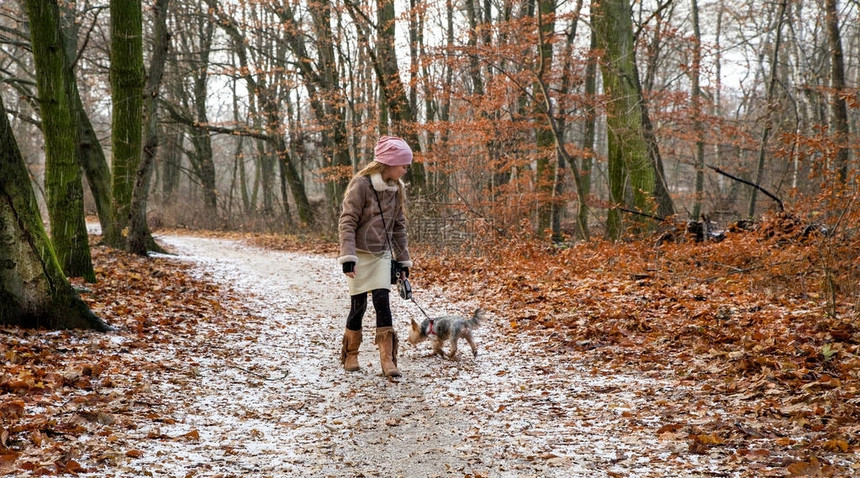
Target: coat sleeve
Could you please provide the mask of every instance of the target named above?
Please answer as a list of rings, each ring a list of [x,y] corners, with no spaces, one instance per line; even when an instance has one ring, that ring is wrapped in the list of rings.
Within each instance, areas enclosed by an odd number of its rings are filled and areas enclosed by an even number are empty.
[[[401,263],[406,267],[412,267],[412,263],[409,252],[408,247],[407,222],[402,205],[398,204],[396,208],[396,212],[392,236],[393,236],[395,260]]]
[[[353,262],[357,262],[356,247],[356,243],[355,238],[360,219],[361,212],[363,208],[363,202],[364,194],[360,183],[355,177],[349,185],[343,200],[341,213],[338,225],[339,247],[339,252],[338,263]]]

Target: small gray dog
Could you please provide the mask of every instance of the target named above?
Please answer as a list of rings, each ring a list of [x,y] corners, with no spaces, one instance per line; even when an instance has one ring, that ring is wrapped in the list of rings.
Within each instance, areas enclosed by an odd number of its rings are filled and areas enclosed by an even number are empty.
[[[446,357],[456,361],[457,345],[459,338],[465,339],[471,348],[473,356],[477,356],[477,349],[471,332],[476,329],[486,314],[483,309],[478,308],[470,319],[465,319],[460,316],[445,316],[431,319],[427,318],[420,324],[411,318],[411,327],[407,340],[410,344],[415,345],[429,339],[433,338],[433,353],[446,358],[442,348],[446,340],[450,343],[450,351]]]

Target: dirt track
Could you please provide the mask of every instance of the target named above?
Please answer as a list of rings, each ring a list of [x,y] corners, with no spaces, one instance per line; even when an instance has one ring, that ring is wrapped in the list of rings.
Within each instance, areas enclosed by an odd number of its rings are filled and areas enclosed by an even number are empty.
[[[687,444],[660,431],[686,393],[656,372],[653,377],[634,377],[584,369],[571,357],[554,352],[549,338],[503,334],[508,321],[493,315],[476,334],[480,354],[476,360],[462,347],[458,363],[430,356],[429,343],[413,347],[403,340],[399,365],[404,377],[392,382],[381,375],[373,335],[372,306],[366,315],[360,372],[345,373],[337,360],[348,301],[345,280],[333,258],[262,250],[231,240],[170,236],[158,239],[178,254],[174,260],[194,262],[196,274],[229,287],[246,301],[224,306],[245,308],[247,323],[235,324],[201,321],[199,331],[183,349],[165,348],[163,360],[172,363],[173,376],[150,385],[157,407],[170,415],[155,430],[142,427],[135,431],[141,456],[123,464],[119,473],[151,473],[157,476],[213,475],[268,476],[484,476],[488,477],[655,476],[735,476],[722,454],[689,454]],[[412,277],[417,301],[433,315],[470,313],[478,304],[448,299],[421,288],[421,277]],[[398,298],[391,301],[397,331],[404,339],[409,317],[422,318],[419,308]],[[153,436],[178,436],[197,432],[194,440],[152,440]],[[710,410],[697,413],[702,420],[720,419],[717,412]]]

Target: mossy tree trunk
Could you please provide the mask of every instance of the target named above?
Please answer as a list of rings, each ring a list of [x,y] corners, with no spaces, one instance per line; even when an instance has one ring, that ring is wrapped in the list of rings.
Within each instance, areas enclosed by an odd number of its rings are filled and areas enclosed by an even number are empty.
[[[91,193],[93,197],[103,235],[111,236],[113,225],[111,202],[111,177],[108,162],[101,144],[83,104],[77,84],[75,72],[75,63],[77,59],[78,37],[79,24],[76,20],[75,4],[66,3],[60,6],[60,12],[62,17],[61,28],[68,71],[68,75],[75,81],[73,92],[73,105],[75,109],[75,119],[78,130],[78,158],[81,163]]]
[[[42,224],[37,202],[25,164],[14,137],[1,98],[0,100],[0,324],[4,325],[58,329],[77,328],[108,330],[109,326],[93,313],[74,291],[61,269],[50,240]]]
[[[31,42],[36,70],[37,84],[45,141],[45,185],[52,241],[60,265],[65,274],[71,277],[83,277],[86,281],[95,282],[95,276],[92,265],[84,213],[82,175],[78,152],[78,132],[75,114],[75,82],[68,64],[61,32],[59,7],[56,0],[45,1],[27,0],[26,5],[30,22]]]
[[[644,214],[653,214],[656,209],[652,197],[655,187],[655,171],[649,155],[649,147],[644,136],[643,121],[634,52],[634,43],[630,5],[628,0],[602,0],[592,1],[593,23],[597,46],[603,56],[601,65],[606,103],[608,142],[608,163],[610,198],[614,206],[609,210],[607,222],[607,236],[612,239],[619,239],[624,231],[620,210],[629,206]]]
[[[588,200],[591,193],[592,172],[594,161],[593,156],[596,148],[597,126],[595,101],[597,96],[597,69],[598,63],[594,54],[596,47],[596,40],[593,30],[590,37],[589,57],[587,61],[585,76],[585,95],[588,101],[586,109],[586,115],[581,147],[587,154],[583,156],[581,164],[582,175],[578,188],[579,202],[578,221],[581,238],[586,240],[590,237],[589,224],[590,209]]]
[[[130,207],[136,173],[142,150],[142,129],[143,95],[145,77],[143,65],[142,14],[141,0],[110,0],[110,32],[111,36],[110,73],[112,112],[112,133],[111,137],[112,151],[112,173],[113,217],[115,226],[111,237],[105,236],[105,241],[112,246],[125,249],[130,215]]]

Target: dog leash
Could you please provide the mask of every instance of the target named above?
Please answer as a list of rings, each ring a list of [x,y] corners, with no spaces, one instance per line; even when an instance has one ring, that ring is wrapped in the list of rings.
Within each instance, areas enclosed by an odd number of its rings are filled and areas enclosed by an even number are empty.
[[[404,278],[398,281],[399,283],[398,285],[399,293],[403,299],[407,299],[411,301],[424,315],[429,321],[429,326],[428,335],[436,335],[435,331],[433,330],[434,326],[434,319],[430,317],[424,309],[416,302],[412,293],[411,285],[409,283],[408,279]]]
[[[436,335],[434,328],[434,319],[429,316],[426,312],[414,299],[414,297],[410,297],[410,299],[419,309],[425,316],[429,322],[429,328],[427,334],[430,335]]]
[[[403,277],[404,278],[398,278],[398,290],[399,294],[403,299],[407,299],[413,302],[429,321],[429,328],[428,335],[436,335],[434,329],[434,319],[430,317],[422,307],[415,301],[412,293],[411,286],[407,278]],[[386,234],[386,238],[390,251],[392,261],[394,261],[394,252],[390,236],[385,223],[383,211],[381,206],[381,202],[377,190],[373,187],[371,178],[368,175],[368,179],[371,183],[371,187],[376,197],[380,215],[383,224],[383,228]]]

